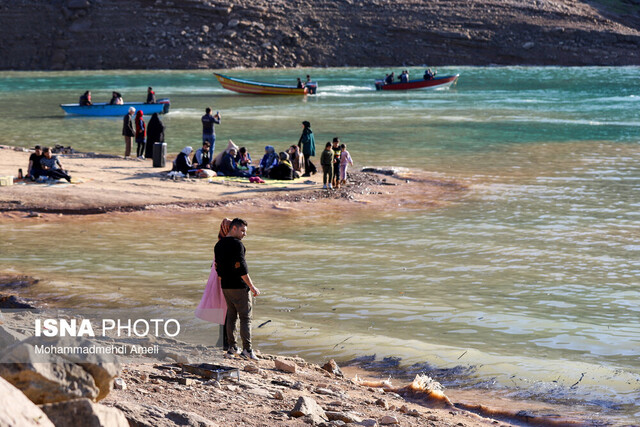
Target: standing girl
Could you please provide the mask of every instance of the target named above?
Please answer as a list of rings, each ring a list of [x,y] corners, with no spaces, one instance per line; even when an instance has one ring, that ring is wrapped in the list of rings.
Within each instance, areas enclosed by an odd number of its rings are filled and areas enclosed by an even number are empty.
[[[146,126],[143,117],[143,110],[138,110],[136,114],[135,122],[135,126],[136,130],[135,140],[137,144],[137,157],[140,159],[144,159],[146,140]]]
[[[339,180],[340,185],[345,185],[346,183],[347,170],[349,165],[353,165],[353,162],[349,152],[348,152],[346,148],[346,144],[342,143],[340,146],[341,151],[340,158],[340,182]]]

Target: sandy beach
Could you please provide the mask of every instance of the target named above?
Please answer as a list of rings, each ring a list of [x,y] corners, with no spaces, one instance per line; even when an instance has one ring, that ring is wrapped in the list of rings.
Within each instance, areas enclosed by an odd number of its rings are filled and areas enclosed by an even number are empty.
[[[209,209],[233,205],[241,213],[244,207],[279,210],[302,209],[308,204],[332,202],[332,209],[386,208],[441,205],[456,194],[464,191],[464,184],[435,178],[424,172],[399,170],[391,176],[381,173],[359,173],[360,168],[354,168],[348,185],[333,191],[322,190],[322,175],[318,174],[290,181],[267,180],[265,184],[248,183],[248,179],[219,177],[209,178],[181,178],[174,180],[167,177],[172,158],[168,158],[166,168],[154,168],[150,160],[125,159],[119,156],[80,153],[59,155],[60,162],[73,178],[71,185],[65,181],[42,184],[16,180],[13,186],[3,187],[0,193],[0,210],[4,217],[22,217],[25,213],[58,214],[95,214],[113,212],[128,212],[144,210]],[[30,150],[0,146],[0,176],[12,175],[16,178],[19,166],[26,172]]]

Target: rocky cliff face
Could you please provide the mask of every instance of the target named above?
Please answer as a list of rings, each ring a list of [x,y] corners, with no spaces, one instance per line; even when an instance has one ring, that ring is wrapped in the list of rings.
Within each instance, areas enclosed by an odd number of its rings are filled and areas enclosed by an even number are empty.
[[[616,16],[614,9],[603,11],[579,0],[229,0],[13,0],[0,4],[0,69],[36,70],[87,69],[126,69],[327,66],[442,65],[532,64],[547,65],[617,65],[640,64],[637,5]]]

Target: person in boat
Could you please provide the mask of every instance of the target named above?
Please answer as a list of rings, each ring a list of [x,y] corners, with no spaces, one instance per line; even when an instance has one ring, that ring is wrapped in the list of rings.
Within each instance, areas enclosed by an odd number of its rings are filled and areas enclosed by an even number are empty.
[[[129,106],[128,113],[124,115],[123,120],[123,126],[122,135],[124,136],[125,144],[125,153],[124,157],[127,158],[130,156],[132,147],[132,140],[135,136],[134,123],[133,116],[135,112],[135,108]]]
[[[148,87],[147,95],[146,104],[155,104],[156,102],[155,92],[153,91],[152,87]]]
[[[217,171],[225,176],[249,177],[252,175],[247,171],[239,169],[235,159],[237,154],[237,151],[234,147],[224,154],[222,159],[222,163]]]
[[[147,139],[144,157],[148,159],[153,159],[153,151],[155,143],[160,143],[164,142],[164,135],[165,127],[164,123],[160,119],[158,113],[154,113],[148,123],[147,128]]]
[[[278,164],[278,156],[275,151],[274,147],[268,144],[265,148],[265,154],[261,160],[259,167],[259,174],[264,177],[268,177],[271,170],[274,167]]]
[[[197,150],[194,155],[193,162],[193,167],[201,169],[211,169],[211,160],[209,154],[210,145],[208,141],[204,141],[202,147]]]
[[[304,175],[305,171],[304,155],[300,152],[300,148],[296,145],[291,145],[288,151],[289,157],[290,157],[290,161],[295,172],[300,176]]]
[[[35,181],[39,176],[44,175],[43,170],[41,164],[41,160],[44,156],[40,145],[35,145],[34,149],[34,153],[30,154],[26,178],[30,178],[30,179]]]
[[[82,106],[88,106],[92,105],[91,97],[91,93],[90,91],[86,91],[84,94],[79,97],[79,105]]]
[[[385,79],[385,84],[392,84],[394,80],[395,76],[395,73],[393,72],[390,73],[392,74],[387,75]]]
[[[304,88],[304,85],[302,81],[301,82],[301,78],[298,77],[297,80],[297,88],[300,89]]]
[[[211,114],[212,109],[208,106],[205,110],[205,115],[202,116],[201,120],[203,127],[203,133],[202,140],[203,142],[208,141],[210,144],[210,158],[213,158],[213,154],[215,147],[215,142],[216,138],[215,133],[215,124],[221,124],[221,117],[219,111],[214,115]]]
[[[174,161],[173,166],[173,171],[178,171],[182,173],[186,176],[189,176],[189,174],[195,172],[191,160],[189,156],[193,150],[191,146],[186,146],[178,155]]]
[[[434,78],[436,73],[434,73],[430,68],[426,70],[424,76],[424,80],[430,80]]]
[[[311,83],[311,80],[310,75],[306,75],[306,83]]]
[[[315,174],[317,170],[316,166],[311,162],[311,157],[315,156],[315,140],[313,132],[310,127],[310,122],[306,121],[302,121],[303,129],[302,134],[297,145],[301,150],[304,156],[305,166],[305,174],[302,176],[310,176],[310,174]]]
[[[403,70],[398,78],[398,80],[402,83],[406,83],[408,82],[407,75],[405,70]]]
[[[146,134],[146,125],[144,121],[143,114],[144,114],[142,110],[138,110],[136,113],[135,124],[136,132],[135,136],[135,140],[137,144],[137,158],[144,160],[144,158],[147,132]]]
[[[118,92],[114,91],[112,93],[112,97],[109,103],[111,105],[123,105],[124,101],[123,103],[122,95]]]
[[[281,152],[279,155],[279,163],[270,170],[269,176],[271,179],[282,180],[292,180],[297,177],[294,172],[293,167],[289,159],[289,155],[285,152]]]
[[[57,156],[52,155],[51,149],[48,147],[43,148],[43,156],[40,161],[41,163],[42,175],[47,176],[54,179],[64,179],[71,183],[71,178],[65,170],[63,170],[62,166],[59,161]]]
[[[235,159],[239,169],[248,171],[250,175],[253,174],[254,167],[251,165],[252,161],[251,157],[249,153],[245,147],[240,147],[237,154]]]

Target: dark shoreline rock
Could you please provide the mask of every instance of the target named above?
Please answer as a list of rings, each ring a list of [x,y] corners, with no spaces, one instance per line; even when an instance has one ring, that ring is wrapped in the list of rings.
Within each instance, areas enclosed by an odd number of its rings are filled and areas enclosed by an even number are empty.
[[[134,0],[124,9],[117,0],[18,0],[0,5],[0,70],[148,69],[220,69],[238,67],[307,67],[457,65],[640,65],[640,18],[636,5],[619,2],[608,7],[603,3],[568,0],[527,2],[508,0],[496,3],[479,0],[457,0],[430,2],[399,0],[395,2],[339,0],[328,2],[317,0],[276,1],[258,0],[186,0],[182,1]]]

